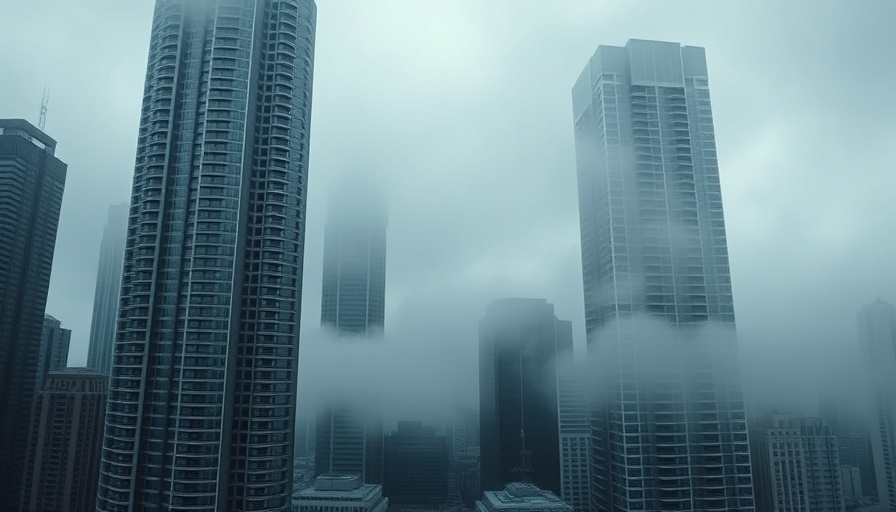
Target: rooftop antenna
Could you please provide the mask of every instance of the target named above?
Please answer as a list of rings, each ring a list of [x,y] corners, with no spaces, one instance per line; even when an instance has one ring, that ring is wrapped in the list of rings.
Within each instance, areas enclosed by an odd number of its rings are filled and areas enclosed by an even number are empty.
[[[47,107],[49,99],[49,89],[45,86],[43,93],[41,104],[38,124],[38,128],[43,131],[45,128],[47,112]]]

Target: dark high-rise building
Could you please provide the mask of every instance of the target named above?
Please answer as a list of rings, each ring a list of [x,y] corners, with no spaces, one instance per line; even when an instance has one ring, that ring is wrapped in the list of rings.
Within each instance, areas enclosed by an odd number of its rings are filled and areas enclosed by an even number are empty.
[[[384,326],[385,304],[386,242],[387,214],[384,200],[368,177],[356,176],[351,180],[345,178],[331,191],[328,207],[328,220],[325,231],[321,318],[322,326],[330,327],[341,335],[375,336],[381,334]]]
[[[734,330],[735,321],[717,157],[704,49],[665,42],[630,40],[625,47],[599,46],[572,89],[579,201],[584,297],[589,356],[602,366],[594,372],[601,379],[592,438],[592,510],[753,510],[750,457]]]
[[[870,435],[877,494],[880,506],[891,510],[896,509],[896,307],[878,298],[874,303],[862,307],[857,317],[859,337],[865,372],[863,378],[869,401]]]
[[[123,271],[119,314],[113,350],[97,506],[98,511],[198,511],[289,510],[293,477],[293,434],[295,417],[313,60],[316,14],[314,0],[157,0],[153,18]]]
[[[392,503],[399,504],[436,505],[444,502],[448,497],[449,469],[449,457],[446,436],[436,434],[435,427],[423,426],[420,422],[400,421],[397,429],[385,438],[383,486],[383,493]]]
[[[45,315],[38,358],[38,372],[35,387],[38,392],[44,388],[43,384],[46,376],[49,372],[63,369],[67,367],[71,334],[71,330],[63,328],[60,321],[49,315]]]
[[[29,437],[27,463],[22,493],[21,510],[30,512],[83,511],[94,511],[102,438],[104,410],[106,403],[106,376],[84,368],[68,368],[47,374],[43,390],[38,393]]]
[[[544,489],[560,494],[560,443],[558,417],[557,355],[572,350],[572,322],[557,320],[553,305],[542,299],[502,299],[491,304],[480,324],[480,451],[481,487],[483,491],[499,491],[507,483],[527,479]],[[523,457],[523,435],[528,456]]]
[[[115,336],[118,311],[122,268],[127,231],[129,208],[127,203],[109,206],[107,220],[105,225],[100,249],[99,264],[97,274],[87,362],[87,366],[107,375],[111,367],[112,349]]]
[[[54,156],[56,141],[26,121],[15,119],[1,119],[0,124],[0,419],[0,503],[14,503],[18,500],[20,479],[24,466],[30,414],[36,390],[39,350],[67,165]]]

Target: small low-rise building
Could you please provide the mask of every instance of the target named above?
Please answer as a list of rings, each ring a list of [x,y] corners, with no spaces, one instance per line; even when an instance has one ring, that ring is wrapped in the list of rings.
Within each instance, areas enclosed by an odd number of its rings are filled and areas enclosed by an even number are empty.
[[[382,495],[382,485],[363,484],[360,475],[321,475],[315,479],[313,488],[306,489],[295,494],[293,498],[293,512],[385,512],[388,506],[389,500]]]
[[[564,502],[552,492],[543,490],[530,483],[514,482],[505,485],[504,489],[497,491],[485,491],[481,500],[476,502],[476,512],[549,512],[554,511],[573,512],[573,508]]]

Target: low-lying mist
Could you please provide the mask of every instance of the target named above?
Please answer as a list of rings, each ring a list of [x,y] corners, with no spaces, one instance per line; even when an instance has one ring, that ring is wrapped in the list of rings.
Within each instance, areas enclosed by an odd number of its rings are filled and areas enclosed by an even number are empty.
[[[440,423],[456,418],[463,412],[478,409],[478,366],[460,346],[464,343],[475,343],[475,340],[441,340],[438,333],[413,333],[409,330],[397,329],[371,336],[356,336],[342,335],[324,327],[304,331],[301,340],[297,405],[299,415],[315,414],[319,403],[323,400],[341,397],[374,401],[381,405],[387,431],[400,420],[416,420],[431,424]]]

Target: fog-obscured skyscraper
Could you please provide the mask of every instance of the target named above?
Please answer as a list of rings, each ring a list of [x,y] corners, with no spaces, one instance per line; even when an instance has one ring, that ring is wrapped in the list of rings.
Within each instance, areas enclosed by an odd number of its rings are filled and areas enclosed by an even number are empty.
[[[374,336],[381,335],[384,326],[385,306],[386,240],[387,216],[385,200],[370,176],[358,174],[342,177],[330,192],[328,207],[328,219],[325,231],[323,277],[321,311],[321,325],[335,330],[339,335]]]
[[[17,503],[24,462],[31,408],[36,392],[39,351],[44,322],[44,316],[66,174],[66,164],[54,156],[56,141],[26,121],[18,119],[0,119],[0,503]]]
[[[71,335],[71,330],[62,327],[61,322],[50,315],[45,315],[44,326],[41,336],[38,359],[38,372],[36,378],[35,391],[43,390],[45,377],[49,372],[63,369],[67,367]]]
[[[21,504],[24,511],[83,511],[94,510],[99,464],[103,433],[103,421],[107,395],[107,377],[86,368],[68,368],[47,374],[44,386],[38,394],[31,425]]]
[[[869,411],[871,444],[877,493],[881,507],[891,508],[896,507],[896,307],[878,298],[875,302],[862,308],[857,317],[860,343],[865,370],[864,377],[870,403]]]
[[[325,230],[321,314],[321,326],[330,329],[341,338],[368,338],[370,342],[380,342],[383,335],[385,308],[386,239],[387,217],[385,200],[371,175],[355,173],[338,177],[329,195],[327,224]],[[379,396],[368,402],[353,396],[358,390],[345,394],[339,390],[322,397],[316,428],[316,473],[359,474],[365,484],[381,484],[383,467],[383,438],[382,411],[370,405],[379,403]]]
[[[602,368],[596,371],[603,380],[593,432],[592,508],[598,510],[753,510],[753,505],[746,423],[735,344],[733,300],[706,63],[704,49],[665,42],[630,40],[625,47],[599,46],[572,90],[576,148],[585,312],[589,354]]]
[[[556,362],[558,355],[572,350],[572,327],[569,321],[558,320],[554,313],[554,306],[543,299],[514,299],[495,300],[488,308],[479,328],[480,359],[480,443],[481,487],[483,491],[499,491],[508,483],[527,479],[543,489],[560,494],[560,449],[558,416],[557,369]],[[523,455],[523,435],[527,454]]]
[[[127,231],[129,208],[127,203],[116,205],[110,205],[102,239],[97,273],[87,362],[87,366],[108,376],[112,359],[112,348],[116,331],[116,320],[118,314],[122,267]]]
[[[297,377],[316,6],[312,0],[157,0],[153,18],[122,278],[121,301],[113,353],[97,509],[101,511],[196,511],[289,510],[293,476],[293,438]]]

